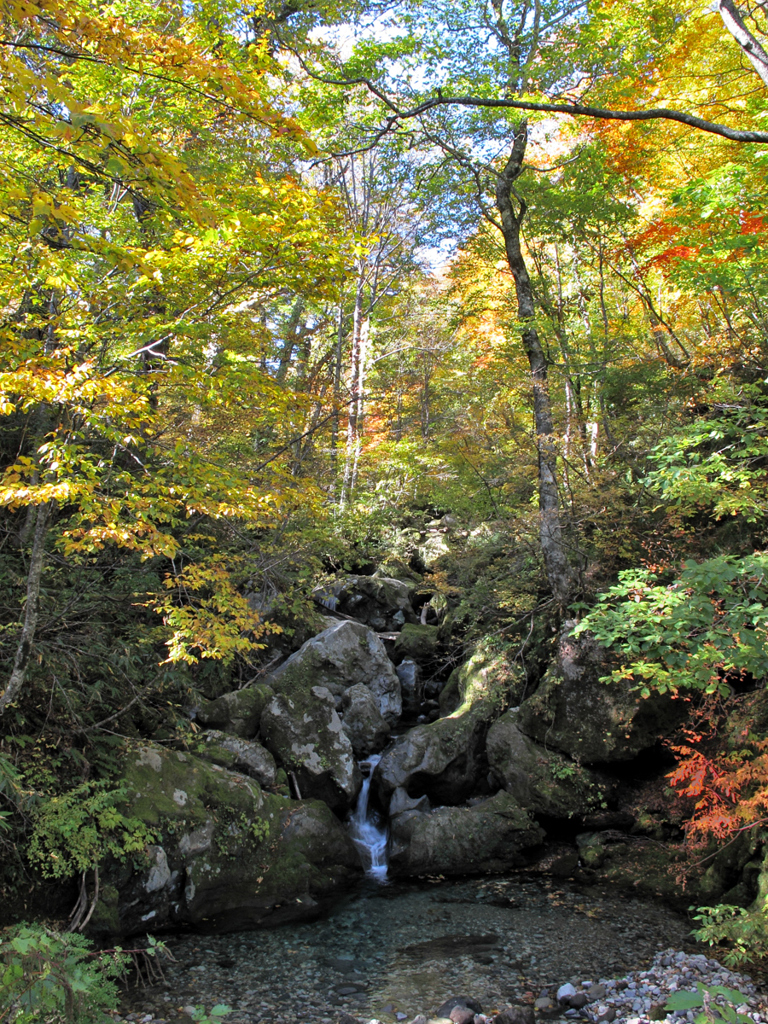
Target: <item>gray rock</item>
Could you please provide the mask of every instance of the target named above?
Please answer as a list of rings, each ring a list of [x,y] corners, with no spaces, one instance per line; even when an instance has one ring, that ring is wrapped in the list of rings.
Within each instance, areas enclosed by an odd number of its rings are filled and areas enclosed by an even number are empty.
[[[425,796],[414,798],[409,797],[406,790],[401,787],[394,792],[390,801],[389,810],[390,819],[407,811],[427,812],[431,809],[429,799]]]
[[[332,611],[338,611],[351,616],[375,630],[383,632],[400,630],[404,623],[415,623],[417,619],[411,601],[414,592],[410,585],[399,580],[386,577],[352,576],[328,586],[319,588],[314,593],[315,598]]]
[[[456,1006],[449,1012],[449,1019],[456,1024],[474,1024],[475,1011],[465,1006]]]
[[[391,821],[390,870],[393,875],[408,876],[436,873],[452,875],[492,872],[502,872],[525,863],[524,851],[539,844],[545,833],[507,793],[501,792],[474,807],[463,808],[443,807],[428,813],[405,811]]]
[[[362,784],[362,776],[354,759],[352,746],[336,711],[333,695],[324,687],[314,685],[308,693],[297,692],[294,699],[281,693],[274,696],[262,714],[261,730],[264,743],[288,770],[296,773],[302,797],[315,797],[325,801],[332,809],[341,813],[353,805]]]
[[[403,706],[403,711],[407,714],[412,714],[419,710],[422,699],[422,692],[421,671],[415,660],[406,657],[396,668],[396,673],[400,681]]]
[[[487,773],[484,744],[489,722],[495,711],[491,704],[480,703],[463,713],[415,727],[397,741],[396,745],[383,756],[374,774],[374,784],[385,806],[396,789],[403,788],[413,797],[427,795],[433,804],[456,805],[462,803],[476,792],[477,786]]]
[[[550,748],[554,748],[583,763],[590,764],[631,760],[644,750],[651,748],[681,722],[685,715],[686,704],[668,694],[652,694],[648,699],[639,699],[628,681],[601,682],[601,677],[609,675],[612,665],[608,654],[587,636],[570,637],[574,622],[569,622],[560,637],[555,665],[549,669],[535,694],[521,705],[517,724],[522,732]]]
[[[568,1001],[571,997],[576,995],[576,988],[570,983],[565,983],[558,988],[557,993],[557,999],[560,1001]]]
[[[198,752],[203,759],[231,770],[253,777],[262,787],[271,788],[275,785],[276,767],[273,756],[260,743],[227,734],[218,730],[210,730],[203,734],[201,748]]]
[[[499,784],[534,813],[565,818],[584,815],[598,808],[613,796],[617,784],[603,775],[575,763],[562,755],[538,745],[518,728],[519,708],[506,713],[490,727],[487,739],[487,755],[490,769]]]
[[[275,691],[292,698],[299,693],[305,693],[313,686],[326,686],[333,691],[340,687],[345,689],[358,683],[364,683],[374,696],[381,714],[391,726],[397,722],[402,710],[400,683],[382,642],[371,629],[359,623],[347,621],[336,623],[307,642],[269,677],[269,683]]]
[[[370,690],[363,683],[358,683],[346,690],[342,698],[343,714],[342,727],[349,738],[356,757],[362,759],[383,749],[389,740],[390,734],[390,726],[380,713],[378,705]]]
[[[215,700],[206,702],[197,709],[197,720],[205,726],[212,727],[245,738],[252,738],[258,731],[261,713],[274,692],[265,684],[257,684],[223,695]]]

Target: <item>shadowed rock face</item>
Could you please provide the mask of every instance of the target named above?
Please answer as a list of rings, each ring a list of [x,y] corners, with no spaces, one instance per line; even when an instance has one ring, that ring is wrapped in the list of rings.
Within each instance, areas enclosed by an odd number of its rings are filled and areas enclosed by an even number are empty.
[[[342,814],[353,805],[362,785],[361,773],[355,761],[351,742],[336,711],[333,696],[324,686],[313,686],[308,694],[302,694],[295,699],[282,694],[275,695],[262,713],[261,730],[264,744],[287,768],[296,774],[302,795],[324,800],[332,810]]]
[[[359,623],[346,621],[336,623],[306,643],[269,677],[269,684],[277,693],[284,694],[294,700],[313,686],[323,686],[339,697],[351,686],[361,682],[366,685],[375,698],[380,713],[391,726],[397,722],[402,712],[400,681],[381,641],[371,629]]]
[[[342,727],[349,738],[355,755],[359,760],[383,749],[390,737],[390,727],[379,711],[376,701],[369,689],[360,682],[346,690],[343,697],[343,720]]]
[[[508,792],[523,806],[533,813],[558,818],[567,818],[586,815],[604,806],[614,795],[616,784],[606,776],[577,764],[561,754],[538,745],[520,731],[517,724],[520,710],[516,709],[506,713],[491,726],[487,736],[487,752],[489,767],[498,784]]]
[[[395,747],[383,756],[374,774],[374,783],[382,803],[386,806],[395,790],[403,788],[411,798],[427,795],[432,803],[454,805],[462,803],[476,792],[487,774],[487,763],[485,757],[485,736],[493,710],[482,704],[429,724],[415,727],[399,739]]]
[[[395,818],[392,824],[392,845],[389,870],[398,875],[418,875],[426,873],[455,874],[469,874],[477,872],[500,872],[525,863],[525,851],[539,845],[544,837],[544,832],[508,793],[500,790],[496,795],[472,807],[442,807],[426,813],[406,811]]]
[[[667,694],[653,694],[647,699],[641,699],[628,682],[601,681],[610,671],[610,661],[605,651],[588,638],[571,638],[570,633],[573,623],[568,623],[560,638],[556,663],[547,673],[535,694],[521,705],[517,723],[520,730],[537,742],[564,753],[581,763],[592,764],[626,761],[651,748],[665,735],[669,734],[685,717],[685,703]]]
[[[358,854],[349,836],[326,805],[318,801],[295,801],[264,793],[255,781],[181,752],[146,745],[125,757],[122,782],[127,792],[122,812],[139,818],[156,830],[155,843],[148,849],[147,861],[102,864],[102,895],[90,925],[91,934],[117,936],[147,931],[159,932],[190,925],[206,930],[241,928],[315,916],[319,902],[357,878],[361,870]]]
[[[352,616],[360,622],[380,632],[398,631],[405,623],[416,623],[417,619],[411,603],[413,591],[410,585],[399,580],[385,577],[350,576],[330,586],[315,591],[315,598],[330,609]]]

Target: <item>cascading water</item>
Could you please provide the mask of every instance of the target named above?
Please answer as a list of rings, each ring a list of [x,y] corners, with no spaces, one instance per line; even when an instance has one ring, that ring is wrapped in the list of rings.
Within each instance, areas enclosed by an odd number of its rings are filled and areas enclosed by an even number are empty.
[[[367,875],[380,883],[385,883],[387,875],[387,829],[379,814],[369,807],[369,793],[373,773],[381,758],[381,753],[359,763],[364,777],[356,808],[350,820],[350,830],[351,836],[364,860]]]

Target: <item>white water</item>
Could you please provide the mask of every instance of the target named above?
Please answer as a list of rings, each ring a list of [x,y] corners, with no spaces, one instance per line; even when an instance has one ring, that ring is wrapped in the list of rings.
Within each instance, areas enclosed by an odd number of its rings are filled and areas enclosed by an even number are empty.
[[[373,773],[381,758],[381,753],[359,763],[364,777],[356,808],[350,820],[350,828],[351,836],[362,856],[367,875],[382,884],[386,882],[387,872],[387,864],[386,851],[388,838],[386,824],[382,823],[380,815],[369,808],[369,792]]]

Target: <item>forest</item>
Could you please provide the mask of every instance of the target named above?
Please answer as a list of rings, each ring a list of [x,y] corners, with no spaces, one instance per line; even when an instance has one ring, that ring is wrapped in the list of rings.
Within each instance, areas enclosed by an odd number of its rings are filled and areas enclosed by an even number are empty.
[[[373,681],[315,661],[303,677],[296,668],[312,640],[354,618],[415,667],[396,699],[437,769],[376,768],[380,811],[398,794],[464,815],[472,798],[515,799],[527,816],[514,859],[416,861],[414,833],[391,824],[390,863],[404,875],[498,871],[534,862],[543,844],[620,831],[652,838],[666,854],[633,869],[697,911],[698,935],[736,963],[768,954],[768,339],[768,4],[750,0],[164,0],[1,0],[0,62],[0,926],[5,995],[59,999],[35,986],[40,957],[56,966],[143,931],[130,901],[150,866],[204,887],[176,836],[185,826],[223,828],[275,870],[239,885],[246,927],[260,927],[293,890],[330,894],[360,871],[341,828],[361,787],[357,762],[385,742],[355,740],[352,706],[377,694]],[[207,793],[182,821],[168,793],[187,792],[166,760],[175,754],[250,781],[250,802]],[[353,770],[315,735],[312,764],[280,732],[281,703],[344,720]],[[283,853],[272,817],[313,814],[338,844],[330,867],[308,848]],[[160,934],[233,914],[233,905],[158,909],[141,897]],[[520,743],[552,786],[515,792]],[[580,858],[625,879],[631,867],[610,847]],[[583,722],[611,714],[617,742],[599,750]],[[63,1005],[9,1020],[77,1020],[67,985]],[[162,776],[160,797],[136,780],[136,754]],[[246,770],[231,738],[257,749],[259,769]],[[400,728],[378,694],[379,736]]]

